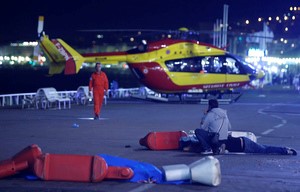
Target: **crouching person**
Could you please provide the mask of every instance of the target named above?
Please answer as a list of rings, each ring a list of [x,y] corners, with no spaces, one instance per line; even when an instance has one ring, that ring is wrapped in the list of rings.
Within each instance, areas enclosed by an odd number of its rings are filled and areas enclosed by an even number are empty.
[[[208,109],[205,111],[200,124],[200,128],[195,129],[195,134],[200,143],[202,147],[202,149],[201,153],[204,154],[212,154],[210,153],[218,154],[225,148],[225,144],[228,138],[228,132],[231,128],[231,125],[227,115],[227,111],[219,107],[218,101],[215,99],[210,99],[208,103]]]

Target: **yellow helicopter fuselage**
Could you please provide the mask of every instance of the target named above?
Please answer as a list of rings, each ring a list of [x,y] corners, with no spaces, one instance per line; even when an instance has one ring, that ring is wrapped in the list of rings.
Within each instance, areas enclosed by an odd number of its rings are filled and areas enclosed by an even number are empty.
[[[65,74],[76,74],[80,70],[82,63],[93,63],[100,62],[104,64],[109,64],[121,62],[126,62],[134,74],[142,84],[153,90],[162,93],[183,93],[188,92],[193,93],[198,93],[214,90],[226,90],[241,87],[251,82],[252,80],[263,77],[263,74],[257,71],[252,66],[241,61],[235,56],[228,53],[224,50],[213,46],[196,41],[167,39],[147,44],[142,44],[136,48],[123,52],[94,53],[80,54],[61,39],[57,39],[49,40],[48,36],[44,36],[41,40],[41,46],[49,58],[51,62],[49,70],[50,75],[60,73],[64,70]]]
[[[85,62],[95,62],[110,63],[118,61],[126,62],[133,72],[142,83],[151,89],[159,92],[166,93],[195,92],[203,92],[211,90],[223,90],[240,87],[250,82],[250,75],[253,75],[253,71],[248,73],[241,73],[241,71],[232,72],[225,72],[217,71],[217,67],[222,68],[221,63],[208,63],[208,59],[215,58],[228,58],[233,61],[238,62],[233,56],[227,56],[227,52],[213,46],[193,41],[175,40],[167,39],[147,45],[142,45],[135,49],[125,52],[92,54],[83,55]],[[209,65],[213,65],[214,71],[208,71]]]

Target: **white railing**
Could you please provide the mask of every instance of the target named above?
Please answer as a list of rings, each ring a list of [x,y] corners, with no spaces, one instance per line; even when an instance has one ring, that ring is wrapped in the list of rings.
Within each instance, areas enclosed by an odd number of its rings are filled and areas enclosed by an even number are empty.
[[[25,100],[29,100],[34,98],[35,97],[37,93],[35,92],[31,92],[33,93],[22,93],[10,94],[6,94],[0,95],[0,105],[1,107],[12,106],[19,106],[23,105]],[[107,98],[124,98],[129,97],[133,94],[138,94],[140,90],[140,88],[118,88],[120,89],[112,90],[108,90]],[[57,91],[58,94],[63,97],[71,98],[71,102],[76,102],[77,96],[77,90],[72,90],[70,91]]]
[[[0,95],[0,104],[2,107],[6,106],[21,105],[24,99],[27,98],[33,98],[36,94],[36,92],[32,92],[34,93],[22,93],[10,94],[6,94]]]

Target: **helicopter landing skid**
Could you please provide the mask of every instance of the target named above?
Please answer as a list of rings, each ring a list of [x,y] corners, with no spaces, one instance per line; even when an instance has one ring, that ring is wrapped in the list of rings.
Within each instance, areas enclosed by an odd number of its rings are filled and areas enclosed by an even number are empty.
[[[220,93],[207,94],[206,93],[205,98],[201,99],[200,103],[203,104],[207,104],[209,99],[217,99],[220,104],[228,104],[232,103],[237,102],[242,95],[242,93],[238,92],[228,92],[222,93],[218,92]]]
[[[229,104],[237,101],[242,95],[241,93],[237,92],[210,92],[212,93],[205,92],[207,93],[195,94],[190,94],[192,93],[186,94],[150,94],[143,96],[131,96],[138,99],[154,101],[155,102],[176,103],[180,102],[181,103],[194,103],[207,104],[209,99],[216,99],[218,100],[220,104]]]

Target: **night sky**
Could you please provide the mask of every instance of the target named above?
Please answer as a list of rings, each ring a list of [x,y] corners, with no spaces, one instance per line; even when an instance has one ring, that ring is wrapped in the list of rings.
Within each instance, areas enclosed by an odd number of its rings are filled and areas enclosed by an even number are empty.
[[[51,34],[51,38],[56,36],[64,38],[62,35],[74,35],[74,32],[81,29],[170,29],[174,30],[183,27],[196,30],[200,30],[200,23],[205,23],[212,28],[213,25],[217,19],[222,19],[223,15],[223,6],[225,3],[229,5],[229,22],[235,22],[253,18],[282,15],[288,11],[290,6],[300,6],[299,1],[293,0],[212,0],[205,1],[199,0],[113,0],[91,0],[77,1],[51,0],[31,0],[25,1],[9,0],[1,3],[0,20],[1,25],[0,36],[0,44],[23,40],[35,40],[37,37],[37,22],[39,14],[45,16],[45,23],[44,28],[47,34]]]

